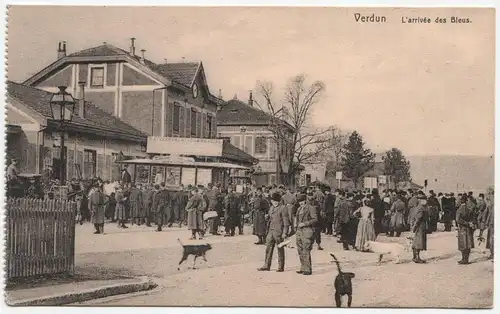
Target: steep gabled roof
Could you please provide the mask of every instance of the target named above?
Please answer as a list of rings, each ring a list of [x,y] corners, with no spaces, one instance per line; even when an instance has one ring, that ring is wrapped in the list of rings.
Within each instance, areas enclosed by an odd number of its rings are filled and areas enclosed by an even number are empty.
[[[157,65],[154,70],[168,78],[172,80],[188,87],[191,87],[194,80],[198,73],[201,63],[202,62],[188,62],[184,63],[168,63]]]
[[[71,124],[77,126],[81,126],[97,130],[109,132],[118,135],[130,136],[139,140],[147,140],[147,135],[120,119],[102,110],[95,105],[89,102],[85,102],[85,118],[80,117],[77,113],[79,112],[79,102],[77,101],[75,105],[75,112]],[[52,93],[10,81],[7,81],[7,92],[9,96],[15,99],[34,111],[46,118],[51,120],[52,116],[50,105],[50,100],[53,94]]]
[[[249,105],[237,99],[233,99],[228,101],[217,114],[217,125],[269,125],[271,121],[272,117],[267,113],[259,109]]]

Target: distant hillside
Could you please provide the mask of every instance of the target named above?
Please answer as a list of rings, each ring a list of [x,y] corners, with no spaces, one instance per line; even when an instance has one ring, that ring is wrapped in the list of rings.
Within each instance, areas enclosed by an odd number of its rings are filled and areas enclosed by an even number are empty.
[[[408,156],[407,158],[411,164],[411,172],[413,181],[418,184],[423,185],[425,179],[428,179],[429,185],[428,189],[433,189],[436,191],[446,191],[450,192],[465,191],[484,191],[489,186],[494,184],[494,157],[482,156]]]

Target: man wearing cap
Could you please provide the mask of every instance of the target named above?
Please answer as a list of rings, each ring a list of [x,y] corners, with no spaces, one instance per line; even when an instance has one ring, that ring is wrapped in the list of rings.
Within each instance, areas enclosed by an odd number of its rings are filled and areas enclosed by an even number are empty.
[[[439,220],[440,205],[438,200],[436,197],[436,195],[433,190],[430,190],[429,193],[430,195],[427,201],[427,207],[429,215],[429,222],[428,231],[429,233],[436,232],[437,230],[437,224]]]
[[[211,183],[208,183],[208,191],[206,192],[206,196],[208,200],[208,211],[214,211],[218,213],[219,213],[219,205],[220,207],[219,200],[220,199],[219,194],[220,194],[218,188]],[[210,218],[209,225],[209,230],[212,235],[220,235],[218,232],[218,228],[220,224],[220,217],[218,216],[211,219]]]
[[[326,234],[329,235],[333,235],[334,212],[334,205],[336,200],[334,195],[331,194],[331,190],[328,186],[325,191],[324,210],[325,208],[326,218],[326,222],[325,220],[326,228]]]
[[[265,244],[265,239],[267,232],[266,216],[268,213],[270,207],[268,201],[262,195],[262,188],[258,187],[252,201],[253,223],[253,234],[258,237],[258,241],[254,244],[259,245]]]
[[[296,243],[300,261],[301,267],[297,273],[305,275],[312,275],[311,254],[314,238],[314,226],[318,221],[317,208],[306,201],[306,195],[300,194],[297,199],[299,206],[296,215]]]
[[[269,219],[267,227],[268,231],[266,239],[266,249],[264,266],[258,269],[258,271],[269,271],[271,266],[274,247],[284,241],[287,236],[289,221],[286,207],[281,202],[281,196],[279,192],[275,192],[271,198],[272,207],[269,210]],[[277,272],[283,272],[285,264],[285,247],[278,247],[278,267]]]
[[[340,241],[342,242],[344,250],[349,250],[349,245],[355,246],[356,230],[353,229],[353,224],[351,220],[354,218],[353,215],[357,208],[357,206],[353,199],[354,196],[353,193],[347,193],[347,197],[345,201],[341,203],[341,207],[339,209],[339,216],[338,216],[340,227]]]
[[[295,221],[295,211],[296,207],[295,205],[296,201],[296,197],[295,196],[291,191],[290,187],[289,186],[286,190],[285,194],[282,196],[282,200],[286,207],[288,211],[288,216],[291,223],[290,222],[290,227],[289,234],[293,234],[295,233],[294,226],[293,222]]]
[[[421,264],[426,262],[420,258],[420,252],[423,250],[427,250],[427,227],[428,215],[426,206],[427,202],[427,198],[423,192],[419,191],[417,195],[418,201],[419,199],[419,204],[411,209],[409,215],[411,233],[410,237],[413,239],[412,243],[413,255],[413,262]]]
[[[239,226],[240,210],[241,205],[240,203],[240,199],[234,192],[234,187],[229,185],[228,189],[228,193],[225,198],[224,202],[225,216],[225,236],[234,236],[236,227]]]

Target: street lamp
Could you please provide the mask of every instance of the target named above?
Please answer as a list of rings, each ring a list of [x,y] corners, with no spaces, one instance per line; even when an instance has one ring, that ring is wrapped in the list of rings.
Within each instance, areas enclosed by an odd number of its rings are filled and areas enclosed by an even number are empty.
[[[53,120],[59,123],[60,139],[60,179],[60,185],[64,185],[65,173],[65,166],[64,145],[65,133],[64,135],[65,124],[70,123],[72,120],[75,107],[75,101],[73,97],[70,93],[66,92],[66,86],[59,86],[59,91],[51,96],[50,105]]]

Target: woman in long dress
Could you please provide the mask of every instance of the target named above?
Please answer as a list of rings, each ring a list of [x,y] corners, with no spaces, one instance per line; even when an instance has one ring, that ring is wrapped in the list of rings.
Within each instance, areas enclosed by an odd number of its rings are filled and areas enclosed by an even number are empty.
[[[370,200],[364,200],[364,206],[361,207],[354,212],[353,215],[360,214],[361,216],[358,225],[355,244],[355,248],[360,251],[364,251],[364,245],[366,241],[374,241],[376,237],[374,227],[374,209],[370,207]]]

